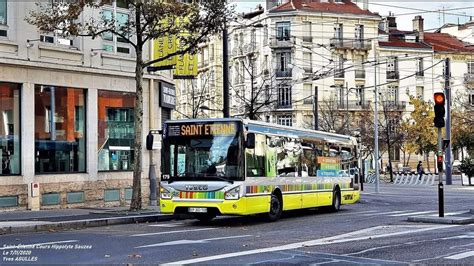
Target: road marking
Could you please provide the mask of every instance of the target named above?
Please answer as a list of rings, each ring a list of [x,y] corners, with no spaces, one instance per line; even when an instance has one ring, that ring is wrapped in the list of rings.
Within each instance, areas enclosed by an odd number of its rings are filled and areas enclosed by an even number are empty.
[[[399,214],[390,215],[388,216],[395,217],[408,216],[415,215],[426,214],[436,212],[438,211],[423,211],[421,212],[414,212]]]
[[[205,257],[179,261],[165,263],[165,265],[186,264],[190,264],[222,259],[257,254],[261,253],[288,250],[314,246],[333,244],[356,241],[373,239],[386,237],[403,235],[417,233],[434,230],[456,227],[458,225],[442,225],[436,226],[415,225],[411,226],[403,226],[409,228],[415,228],[397,232],[377,234],[370,234],[371,231],[375,232],[379,231],[382,232],[389,229],[394,229],[393,227],[387,226],[379,226],[330,237],[301,242],[279,246],[251,250],[239,252],[229,253]]]
[[[361,216],[368,216],[383,215],[392,214],[403,213],[407,211],[390,211],[392,212],[387,212],[375,213],[365,214]]]
[[[171,223],[167,224],[155,224],[149,225],[147,226],[154,227],[162,227],[169,228],[182,226],[185,224],[183,223]]]
[[[237,235],[239,236],[234,236],[222,237],[205,239],[197,240],[186,240],[186,239],[174,241],[160,243],[147,245],[135,247],[136,248],[147,248],[151,247],[170,246],[175,245],[196,244],[202,244],[209,243],[209,241],[214,241],[219,240],[230,239],[248,237],[249,237],[253,235]]]
[[[67,240],[63,241],[49,242],[30,244],[11,244],[13,245],[4,244],[3,247],[0,248],[0,250],[15,249],[30,249],[38,246],[49,245],[59,244],[68,243],[72,243],[79,242],[79,240]]]
[[[449,259],[457,260],[466,258],[474,256],[474,251],[469,251],[467,252],[466,252],[450,256],[444,258]]]
[[[130,235],[134,237],[145,236],[162,235],[166,234],[181,233],[188,232],[201,231],[214,230],[219,228],[200,228],[196,229],[186,230],[166,231],[164,232],[146,233]]]

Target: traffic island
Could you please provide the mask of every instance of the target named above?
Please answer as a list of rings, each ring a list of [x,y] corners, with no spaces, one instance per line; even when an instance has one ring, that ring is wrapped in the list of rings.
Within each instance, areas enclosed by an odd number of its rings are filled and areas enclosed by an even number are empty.
[[[467,212],[462,214],[456,215],[449,215],[444,217],[432,216],[416,216],[408,217],[407,221],[412,222],[430,223],[443,224],[470,224],[474,223],[474,214],[473,210],[471,210]]]

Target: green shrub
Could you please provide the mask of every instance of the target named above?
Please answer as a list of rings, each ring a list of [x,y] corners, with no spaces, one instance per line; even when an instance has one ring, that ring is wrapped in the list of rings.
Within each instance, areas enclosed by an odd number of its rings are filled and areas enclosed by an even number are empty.
[[[460,171],[465,174],[469,177],[474,177],[474,162],[472,159],[468,158],[462,161],[460,167]]]

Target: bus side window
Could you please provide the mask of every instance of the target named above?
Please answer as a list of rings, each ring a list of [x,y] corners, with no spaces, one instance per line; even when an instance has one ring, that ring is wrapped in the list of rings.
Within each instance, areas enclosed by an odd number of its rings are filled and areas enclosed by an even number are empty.
[[[265,170],[265,157],[266,143],[266,139],[265,135],[255,134],[255,149],[246,149],[246,156],[247,176],[252,177],[259,177],[264,176]]]

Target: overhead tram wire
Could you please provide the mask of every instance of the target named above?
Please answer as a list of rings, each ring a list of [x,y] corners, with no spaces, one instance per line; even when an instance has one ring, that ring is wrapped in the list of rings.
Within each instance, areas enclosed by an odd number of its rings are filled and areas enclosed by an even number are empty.
[[[372,2],[369,4],[373,5],[377,5],[380,6],[396,8],[401,9],[416,11],[419,11],[429,13],[433,12],[434,13],[438,13],[443,11],[441,10],[439,10],[435,11],[423,9],[406,7],[386,4],[376,3]],[[443,12],[447,15],[459,16],[468,17],[472,17],[468,15],[467,14],[449,13]],[[395,14],[394,16],[396,16]]]

